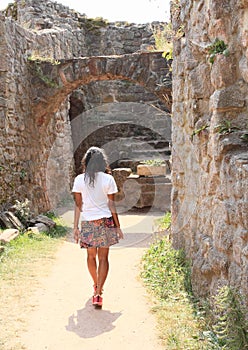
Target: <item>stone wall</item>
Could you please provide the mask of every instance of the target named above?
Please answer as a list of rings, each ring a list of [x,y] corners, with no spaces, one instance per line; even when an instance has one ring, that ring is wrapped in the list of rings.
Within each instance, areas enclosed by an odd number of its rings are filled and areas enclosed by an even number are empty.
[[[184,31],[184,35],[174,41],[173,84],[173,93],[172,178],[173,191],[172,196],[172,224],[174,244],[177,248],[185,248],[187,255],[192,261],[192,279],[194,292],[201,297],[216,292],[218,286],[229,284],[242,292],[248,304],[248,155],[248,6],[247,0],[215,0],[203,1],[181,0],[180,5],[172,7],[174,32]],[[210,56],[209,48],[213,47],[213,43],[219,43],[222,39],[228,48],[225,52]]]
[[[57,59],[88,56],[109,55],[118,55],[136,52],[140,50],[144,50],[154,45],[153,28],[163,25],[161,23],[155,22],[151,24],[138,24],[123,22],[109,22],[101,18],[95,19],[86,18],[86,16],[56,2],[51,1],[27,0],[23,1],[17,0],[14,5],[10,5],[4,14],[13,19],[22,27],[34,33],[36,38],[33,44],[31,54],[41,55],[45,57],[53,57]]]
[[[37,0],[20,1],[18,0],[0,13],[0,31],[1,39],[0,48],[1,56],[0,79],[0,153],[1,157],[0,166],[0,206],[4,207],[16,200],[30,199],[34,210],[38,212],[43,212],[55,206],[59,200],[70,194],[70,186],[73,169],[73,160],[74,154],[69,116],[70,102],[69,96],[65,97],[51,118],[44,124],[41,117],[32,112],[32,106],[42,100],[42,96],[34,96],[33,89],[36,78],[30,74],[29,65],[29,60],[37,57],[53,60],[63,60],[85,56],[98,55],[125,54],[145,50],[154,43],[150,24],[139,25],[124,23],[108,23],[102,19],[92,20],[60,4],[47,0],[41,2]],[[142,91],[137,98],[140,103]],[[43,89],[47,88],[43,83]]]
[[[49,168],[47,163],[51,157],[50,150],[54,149],[54,141],[60,137],[64,138],[69,149],[72,144],[71,137],[67,137],[70,132],[70,127],[68,123],[68,113],[65,113],[65,107],[58,111],[48,127],[43,131],[37,122],[36,116],[31,113],[32,100],[30,99],[32,87],[32,82],[28,79],[29,75],[27,60],[28,55],[36,44],[36,34],[22,27],[11,18],[6,18],[1,15],[1,19],[0,23],[2,40],[1,50],[3,61],[0,78],[1,80],[1,132],[0,137],[1,153],[1,163],[0,167],[1,175],[1,189],[0,197],[2,206],[8,206],[8,204],[13,204],[14,199],[23,200],[27,198],[31,201],[33,210],[38,213],[46,210],[51,206],[50,201],[47,195],[47,176],[44,176],[47,172]],[[61,153],[65,160],[67,161],[65,167],[69,168],[68,158],[72,159],[72,146],[69,154]],[[69,177],[65,178],[65,183],[63,189],[66,187],[69,192]]]

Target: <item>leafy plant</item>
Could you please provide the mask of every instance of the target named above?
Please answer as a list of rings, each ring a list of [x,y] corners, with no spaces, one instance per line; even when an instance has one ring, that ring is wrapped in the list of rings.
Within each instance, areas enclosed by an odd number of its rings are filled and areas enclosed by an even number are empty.
[[[214,42],[210,45],[208,49],[209,55],[209,60],[211,64],[213,64],[215,59],[215,56],[218,54],[222,54],[228,57],[229,53],[228,47],[223,40],[219,40],[217,37]]]
[[[212,328],[214,329],[215,337],[211,343],[217,343],[220,349],[235,350],[243,350],[248,349],[248,322],[245,318],[245,316],[242,297],[239,292],[234,290],[228,286],[223,286],[225,287],[220,288],[217,294],[214,298],[214,307],[215,321]]]
[[[232,126],[232,122],[228,120],[224,120],[223,123],[219,124],[214,128],[215,132],[217,132],[221,134],[228,134],[233,132],[239,130],[239,128],[235,126]]]
[[[161,27],[161,25],[159,26],[155,26],[152,28],[154,40],[155,40],[155,50],[162,51],[168,51],[172,50],[172,39],[174,35],[174,32],[172,28],[172,24],[170,23],[169,23]]]
[[[48,76],[43,73],[42,69],[40,64],[43,62],[48,62],[55,66],[58,65],[60,65],[61,62],[52,57],[44,57],[39,55],[33,54],[27,57],[28,61],[33,62],[34,64],[34,70],[38,77],[47,85],[52,88],[55,88],[60,86]]]
[[[200,133],[204,130],[205,130],[210,126],[208,125],[203,125],[203,126],[197,129],[193,130],[192,134],[191,135],[191,140],[192,140],[194,136],[199,134]]]
[[[248,142],[248,133],[245,133],[240,136],[240,138],[243,140],[241,141]]]
[[[14,205],[13,206],[14,211],[15,209],[15,214],[21,222],[25,225],[26,225],[28,221],[31,217],[30,201],[27,199],[26,198],[23,202],[16,200]]]
[[[104,28],[108,25],[108,21],[102,18],[103,17],[89,18],[85,16],[83,16],[78,18],[79,24],[80,27],[86,29],[87,31],[91,31],[96,35],[100,35],[101,33],[100,29],[103,28]]]
[[[148,159],[150,160],[145,160],[140,163],[148,165],[153,166],[160,166],[165,164],[164,160],[160,159]]]
[[[156,220],[156,222],[159,226],[161,230],[166,230],[170,228],[171,224],[171,213],[169,212],[167,212],[163,217]]]
[[[159,241],[153,244],[145,254],[143,258],[143,269],[142,276],[146,285],[154,292],[162,299],[175,298],[185,294],[184,290],[185,282],[185,271],[188,267],[184,252],[181,250],[174,250],[168,237],[168,235]]]
[[[21,169],[20,174],[20,178],[23,179],[27,176],[27,172],[23,169]]]

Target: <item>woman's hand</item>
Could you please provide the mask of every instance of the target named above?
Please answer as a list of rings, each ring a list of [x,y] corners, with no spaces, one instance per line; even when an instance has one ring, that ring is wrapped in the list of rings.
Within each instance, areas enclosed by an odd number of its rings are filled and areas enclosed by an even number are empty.
[[[80,230],[78,228],[74,228],[73,230],[73,234],[75,242],[78,243],[79,239]]]
[[[116,229],[117,235],[119,239],[124,239],[124,235],[121,229],[122,228],[117,227]]]

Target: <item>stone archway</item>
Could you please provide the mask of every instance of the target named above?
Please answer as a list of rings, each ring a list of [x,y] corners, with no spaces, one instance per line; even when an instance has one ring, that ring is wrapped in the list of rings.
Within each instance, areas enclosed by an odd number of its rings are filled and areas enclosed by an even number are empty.
[[[146,52],[144,53],[137,53],[118,56],[101,56],[86,58],[79,58],[67,60],[62,60],[57,64],[49,62],[30,62],[30,78],[32,86],[32,112],[36,117],[38,126],[48,123],[50,119],[60,106],[71,93],[81,85],[87,84],[93,81],[102,80],[128,80],[139,84],[152,92],[160,98],[170,111],[171,109],[171,86],[166,86],[163,82],[166,75],[170,74],[170,70],[166,60],[162,56],[162,52]]]
[[[57,64],[53,64],[50,62],[30,62],[29,70],[30,75],[32,102],[32,108],[30,112],[30,116],[34,121],[37,131],[36,135],[37,163],[33,165],[36,170],[36,178],[39,178],[40,187],[44,190],[44,194],[47,210],[54,206],[65,192],[69,193],[70,188],[71,170],[67,170],[71,165],[73,157],[73,148],[71,144],[71,136],[68,129],[70,123],[68,119],[69,97],[71,93],[83,85],[96,81],[125,80],[139,84],[155,95],[170,109],[171,90],[171,86],[164,86],[163,80],[170,71],[165,59],[162,58],[161,52],[156,52],[152,53],[144,53],[116,56],[105,56],[64,60]],[[68,155],[63,158],[60,153],[71,147],[70,161]],[[66,139],[61,139],[61,129],[64,122]],[[49,192],[53,188],[57,189],[54,194]],[[40,170],[45,168],[46,174]],[[49,129],[49,137],[46,136]],[[63,187],[63,181],[67,183]],[[52,204],[49,198],[53,198]],[[64,167],[67,162],[67,168]]]

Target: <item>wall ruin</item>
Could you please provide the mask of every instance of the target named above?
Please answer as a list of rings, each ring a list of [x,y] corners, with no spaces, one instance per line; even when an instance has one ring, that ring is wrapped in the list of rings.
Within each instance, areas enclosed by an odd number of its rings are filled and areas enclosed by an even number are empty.
[[[0,190],[1,206],[5,207],[16,199],[20,200],[29,199],[35,212],[44,212],[56,206],[60,200],[70,195],[71,183],[74,172],[74,151],[70,116],[71,94],[82,85],[101,79],[119,79],[117,72],[125,60],[117,55],[127,55],[122,77],[132,79],[133,91],[135,90],[134,84],[140,79],[142,62],[137,55],[134,64],[132,57],[127,56],[135,52],[139,55],[150,46],[154,44],[151,25],[139,25],[124,23],[108,23],[102,19],[92,20],[66,7],[48,0],[41,2],[37,0],[17,1],[0,14],[1,54],[3,62],[0,68],[0,80],[1,92],[0,99],[1,129],[0,140],[1,150],[0,181],[1,185]],[[56,89],[49,74],[56,70],[56,61],[63,62],[64,76],[69,79],[76,71],[77,64],[84,66],[81,71],[90,72],[87,79],[72,83],[70,87],[61,88],[65,82],[58,77],[61,91],[49,101],[49,93]],[[157,72],[162,64],[161,73],[166,68],[163,59],[155,54],[153,58],[143,57],[146,69],[146,77],[149,81],[144,83],[154,91],[159,82]],[[146,94],[144,86],[133,102],[142,103]],[[106,77],[99,71],[99,77],[95,75],[94,69],[106,70]],[[49,64],[35,64],[37,58],[46,60]],[[93,55],[103,56],[102,58],[88,59]],[[74,62],[71,66],[71,72],[67,65],[70,60]],[[48,71],[44,73],[42,69],[43,65]],[[106,59],[103,55],[113,55]],[[154,103],[154,95],[149,102]],[[131,111],[126,111],[126,118]],[[137,68],[137,76],[133,77]],[[151,116],[147,114],[144,119]],[[120,123],[124,120],[116,120]],[[111,101],[107,100],[106,105]]]
[[[173,25],[175,32],[185,32],[174,43],[173,78],[173,91],[172,180],[173,189],[172,198],[172,224],[174,247],[184,248],[192,263],[192,279],[194,292],[201,297],[215,293],[218,287],[227,284],[238,289],[245,297],[248,304],[248,149],[247,138],[248,134],[248,2],[244,0],[215,0],[203,1],[181,0],[180,5],[175,3],[172,9],[173,14]],[[227,51],[210,56],[209,48],[222,40],[227,46]]]

